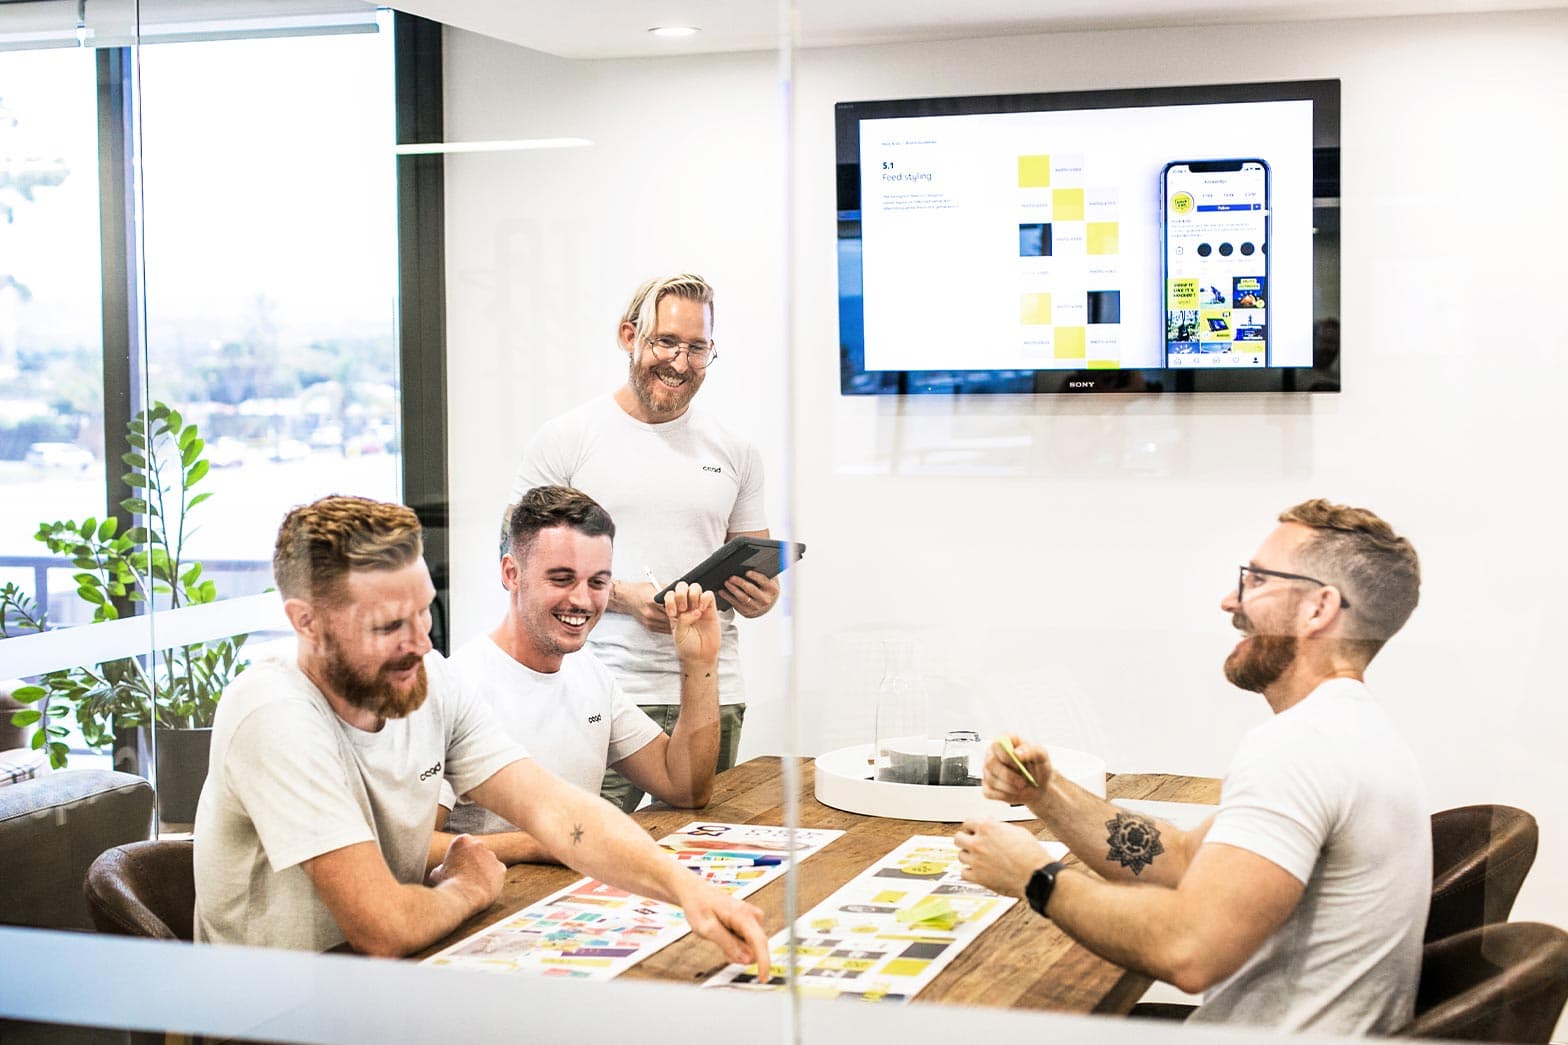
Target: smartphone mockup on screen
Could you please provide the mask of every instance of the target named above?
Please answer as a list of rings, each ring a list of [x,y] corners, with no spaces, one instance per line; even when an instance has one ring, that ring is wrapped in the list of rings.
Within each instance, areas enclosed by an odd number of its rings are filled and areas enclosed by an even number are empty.
[[[1270,225],[1269,166],[1260,158],[1169,162],[1162,171],[1162,216],[1165,353],[1166,367],[1264,367],[1272,364],[1266,301],[1269,293],[1268,236]]]

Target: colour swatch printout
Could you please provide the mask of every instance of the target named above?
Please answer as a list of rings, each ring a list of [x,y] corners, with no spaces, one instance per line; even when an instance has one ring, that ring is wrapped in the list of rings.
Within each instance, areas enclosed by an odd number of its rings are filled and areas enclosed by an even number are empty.
[[[931,982],[957,955],[1017,901],[962,880],[957,850],[949,836],[915,836],[893,850],[798,920],[795,966],[790,970],[788,932],[778,933],[771,942],[772,976],[767,984],[756,983],[756,966],[728,965],[703,986],[758,990],[781,989],[791,978],[807,996],[850,998],[871,1001],[906,1002]]]
[[[489,971],[601,980],[611,978],[690,932],[680,906],[633,895],[587,877],[425,960],[424,964]],[[739,897],[747,896],[787,872],[791,850],[790,831],[781,826],[695,822],[657,841],[675,859],[713,884]],[[804,860],[844,833],[839,830],[797,829],[793,832],[794,860]]]

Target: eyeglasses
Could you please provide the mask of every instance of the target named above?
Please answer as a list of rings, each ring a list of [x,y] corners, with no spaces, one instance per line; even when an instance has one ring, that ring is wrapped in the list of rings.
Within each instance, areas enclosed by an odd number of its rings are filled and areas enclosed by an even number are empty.
[[[717,358],[716,348],[710,342],[686,342],[667,335],[643,338],[653,350],[656,357],[662,362],[672,362],[681,352],[685,352],[690,368],[701,370],[712,364]]]
[[[1239,566],[1237,594],[1238,603],[1243,601],[1248,585],[1249,574],[1254,577],[1251,586],[1255,588],[1261,586],[1264,577],[1273,577],[1282,579],[1306,581],[1324,587],[1332,587],[1339,591],[1338,586],[1309,576],[1255,567],[1248,565]],[[1340,590],[1340,606],[1344,609],[1350,609],[1350,603]]]

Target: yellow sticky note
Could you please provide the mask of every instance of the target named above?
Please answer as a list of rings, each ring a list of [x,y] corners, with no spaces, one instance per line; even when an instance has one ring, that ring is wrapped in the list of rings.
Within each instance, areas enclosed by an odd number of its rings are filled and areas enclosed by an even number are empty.
[[[1054,358],[1059,359],[1084,359],[1086,355],[1086,329],[1082,327],[1056,327],[1054,331]]]
[[[917,924],[923,927],[950,930],[957,924],[958,916],[949,899],[944,896],[928,895],[910,907],[899,911],[896,916],[898,922],[908,924]]]
[[[1009,736],[1003,735],[997,739],[1003,749],[1032,786],[1039,787],[1038,783],[1028,768],[1026,768],[1017,754]]]
[[[872,902],[878,904],[896,904],[901,901],[906,894],[902,891],[896,890],[884,890],[873,897]]]
[[[1049,155],[1019,155],[1018,160],[1018,187],[1023,188],[1042,188],[1049,187],[1051,182],[1051,164]]]
[[[1119,253],[1119,224],[1115,222],[1088,222],[1086,226],[1086,252],[1091,255],[1110,255]]]
[[[1052,299],[1050,293],[1026,293],[1021,296],[1020,323],[1031,325],[1050,325],[1052,318]]]
[[[1054,189],[1052,195],[1052,221],[1080,221],[1084,219],[1084,191],[1081,187],[1080,188]]]

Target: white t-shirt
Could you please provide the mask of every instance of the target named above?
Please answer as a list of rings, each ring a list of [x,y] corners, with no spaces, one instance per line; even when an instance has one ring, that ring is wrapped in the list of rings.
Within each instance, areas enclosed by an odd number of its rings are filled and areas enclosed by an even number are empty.
[[[1212,988],[1191,1020],[1266,1025],[1278,1030],[1350,1035],[1393,1032],[1412,1018],[1432,879],[1430,814],[1423,778],[1415,758],[1362,682],[1337,678],[1323,683],[1305,699],[1250,732],[1241,744],[1224,782],[1220,807],[1204,842],[1232,845],[1263,856],[1303,882],[1306,889],[1293,912],[1236,974]]]
[[[449,662],[463,681],[465,690],[488,703],[507,734],[527,747],[540,766],[585,791],[597,796],[607,768],[640,750],[662,733],[658,724],[627,698],[608,670],[587,650],[566,655],[558,672],[547,674],[534,671],[499,648],[489,636],[478,636],[459,649]],[[517,829],[502,817],[474,803],[458,800],[451,784],[443,784],[441,804],[453,811],[444,830],[453,833],[487,834]]]
[[[546,423],[527,447],[511,493],[513,502],[535,485],[566,485],[585,491],[608,511],[616,524],[612,569],[615,578],[641,583],[649,571],[665,586],[721,548],[730,533],[766,530],[762,462],[757,448],[693,405],[678,419],[654,425],[634,420],[608,395],[592,401]],[[650,632],[629,615],[608,612],[590,635],[589,648],[609,667],[630,697],[639,704],[679,704],[679,662],[667,635]],[[743,703],[733,610],[721,612],[720,704]]]
[[[215,716],[208,775],[198,804],[195,825],[196,940],[320,951],[342,944],[345,938],[300,864],[314,857],[360,842],[375,841],[399,882],[422,883],[444,773],[466,792],[527,753],[499,728],[487,706],[465,694],[439,653],[425,658],[430,693],[418,711],[371,734],[343,722],[293,659],[259,659],[227,688]]]

